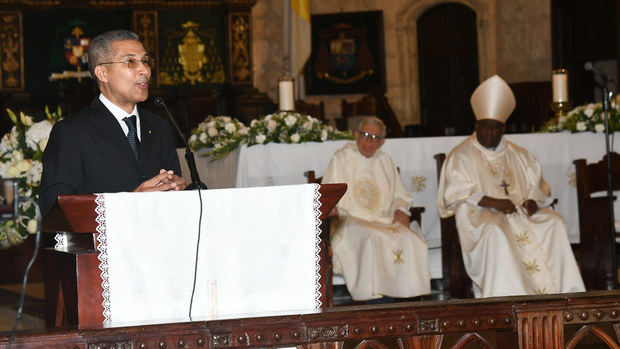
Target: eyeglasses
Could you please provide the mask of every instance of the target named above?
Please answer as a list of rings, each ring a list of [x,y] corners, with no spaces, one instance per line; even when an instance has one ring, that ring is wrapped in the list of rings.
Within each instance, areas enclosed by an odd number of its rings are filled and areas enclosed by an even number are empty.
[[[100,63],[99,65],[122,63],[126,64],[129,69],[134,69],[138,68],[139,64],[140,63],[141,63],[145,66],[151,68],[153,68],[155,64],[155,59],[149,56],[145,56],[144,58],[140,59],[133,58],[129,58],[123,61],[113,62],[108,62]]]
[[[360,131],[359,133],[362,137],[364,139],[369,139],[374,142],[379,142],[383,137],[380,136],[376,134],[372,134],[368,132],[364,131],[362,132]]]

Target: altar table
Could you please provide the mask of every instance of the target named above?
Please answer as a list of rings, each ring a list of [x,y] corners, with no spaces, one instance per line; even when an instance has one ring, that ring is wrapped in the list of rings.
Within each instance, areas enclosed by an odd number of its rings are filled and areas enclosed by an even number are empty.
[[[323,143],[280,144],[270,143],[266,145],[242,146],[222,160],[218,161],[197,154],[196,161],[200,175],[210,188],[248,187],[295,184],[306,183],[305,171],[314,170],[317,176],[322,176],[334,152],[343,146],[347,141],[328,141]],[[552,196],[559,201],[555,208],[566,220],[571,243],[579,243],[579,228],[577,198],[573,160],[585,157],[588,163],[600,161],[605,153],[605,139],[603,134],[590,132],[573,134],[568,133],[524,134],[505,135],[507,139],[531,151],[541,163],[544,177],[552,188]],[[415,206],[423,206],[427,209],[422,216],[422,230],[428,242],[431,274],[432,278],[441,278],[441,241],[439,216],[436,208],[437,190],[436,162],[433,156],[438,153],[447,153],[467,136],[453,136],[454,137],[407,138],[387,139],[382,149],[391,156],[398,167],[405,184],[412,195]],[[184,162],[184,149],[178,149],[181,161],[183,176],[189,182],[189,173]],[[618,151],[619,146],[615,146],[613,150]],[[620,217],[618,209],[615,217]]]

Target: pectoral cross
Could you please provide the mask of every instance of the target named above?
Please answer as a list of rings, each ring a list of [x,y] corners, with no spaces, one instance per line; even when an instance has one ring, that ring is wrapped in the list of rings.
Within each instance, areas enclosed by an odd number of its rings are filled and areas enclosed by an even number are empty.
[[[507,184],[505,180],[503,178],[502,183],[500,186],[503,187],[505,195],[509,195],[508,188],[510,185],[511,184]]]

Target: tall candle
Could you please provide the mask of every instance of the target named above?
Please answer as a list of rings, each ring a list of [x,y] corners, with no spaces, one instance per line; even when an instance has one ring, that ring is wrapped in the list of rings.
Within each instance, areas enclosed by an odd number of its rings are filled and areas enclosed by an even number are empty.
[[[279,82],[279,109],[285,111],[294,110],[294,86],[292,80],[283,80]]]
[[[553,98],[553,102],[566,102],[569,100],[568,95],[568,71],[565,69],[560,69],[552,71],[552,84]]]

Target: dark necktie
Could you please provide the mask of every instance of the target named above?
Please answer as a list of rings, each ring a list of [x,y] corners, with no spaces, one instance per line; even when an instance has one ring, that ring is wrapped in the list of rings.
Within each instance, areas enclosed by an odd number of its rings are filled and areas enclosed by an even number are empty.
[[[140,156],[140,142],[138,138],[137,132],[136,121],[136,115],[131,115],[130,117],[126,117],[122,120],[127,124],[129,131],[127,137],[131,147],[134,153],[136,160],[139,160]]]

